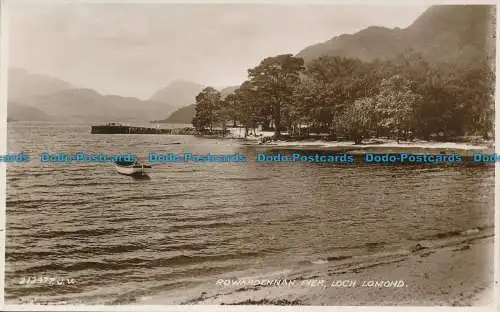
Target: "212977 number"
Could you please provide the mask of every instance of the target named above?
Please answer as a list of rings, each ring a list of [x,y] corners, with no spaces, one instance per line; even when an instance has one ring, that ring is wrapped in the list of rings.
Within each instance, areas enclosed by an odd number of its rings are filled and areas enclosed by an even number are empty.
[[[45,284],[48,285],[59,285],[57,286],[70,285],[75,284],[75,280],[73,278],[69,279],[62,278],[58,277],[38,276],[39,277],[33,276],[29,276],[27,277],[23,277],[19,280],[18,284],[23,285]]]

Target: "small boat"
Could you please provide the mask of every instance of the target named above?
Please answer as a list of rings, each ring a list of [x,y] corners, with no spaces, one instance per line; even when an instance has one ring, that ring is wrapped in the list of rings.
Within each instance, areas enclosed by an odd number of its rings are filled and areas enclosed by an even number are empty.
[[[115,163],[115,169],[116,169],[118,173],[125,175],[133,176],[136,175],[142,176],[147,175],[148,171],[151,167],[151,165],[137,162],[138,161],[118,161],[116,162]]]

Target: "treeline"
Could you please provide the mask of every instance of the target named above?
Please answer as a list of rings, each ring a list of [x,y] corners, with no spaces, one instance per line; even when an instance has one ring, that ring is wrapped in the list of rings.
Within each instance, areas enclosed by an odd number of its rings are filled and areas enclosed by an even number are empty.
[[[467,135],[479,135],[489,139],[493,136],[494,112],[494,69],[486,62],[475,61],[470,64],[429,64],[418,54],[408,53],[393,60],[366,62],[355,59],[327,56],[316,59],[305,66],[303,59],[289,54],[266,58],[256,67],[248,70],[248,79],[232,94],[223,99],[218,91],[210,87],[204,89],[196,98],[196,107],[193,125],[200,131],[208,131],[216,127],[225,128],[230,121],[234,126],[244,126],[246,135],[260,124],[264,130],[274,130],[276,139],[285,131],[291,136],[300,137],[315,133],[327,133],[331,139],[348,139],[360,143],[363,139],[384,137],[396,139],[442,139]]]

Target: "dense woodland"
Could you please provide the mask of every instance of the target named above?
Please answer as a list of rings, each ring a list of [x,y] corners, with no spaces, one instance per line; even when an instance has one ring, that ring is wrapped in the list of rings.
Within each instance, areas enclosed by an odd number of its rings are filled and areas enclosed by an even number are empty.
[[[288,54],[265,58],[258,66],[248,70],[248,79],[233,93],[222,99],[220,92],[209,86],[196,96],[196,107],[193,125],[200,131],[209,131],[217,127],[225,128],[228,124],[244,127],[246,135],[260,125],[263,130],[274,130],[276,139],[282,137],[282,131],[295,139],[304,138],[312,134],[320,133],[332,140],[352,140],[358,143],[367,138],[389,138],[397,140],[426,139],[444,140],[460,136],[481,136],[489,139],[493,136],[494,112],[494,69],[490,63],[475,60],[469,64],[444,63],[430,64],[418,54],[410,51],[390,60],[365,62],[360,60],[333,56],[324,56],[304,64],[304,59]]]

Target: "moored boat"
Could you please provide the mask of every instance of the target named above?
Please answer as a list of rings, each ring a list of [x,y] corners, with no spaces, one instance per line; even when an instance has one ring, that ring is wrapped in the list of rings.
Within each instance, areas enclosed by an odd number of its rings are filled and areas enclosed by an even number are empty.
[[[138,161],[117,161],[119,162],[115,162],[115,169],[116,169],[118,173],[125,175],[147,175],[147,174],[151,168],[151,165],[137,162]]]

